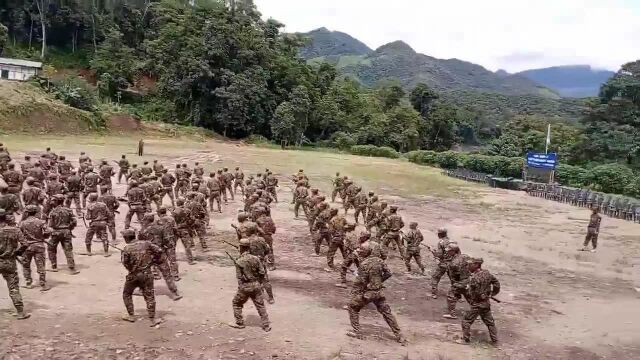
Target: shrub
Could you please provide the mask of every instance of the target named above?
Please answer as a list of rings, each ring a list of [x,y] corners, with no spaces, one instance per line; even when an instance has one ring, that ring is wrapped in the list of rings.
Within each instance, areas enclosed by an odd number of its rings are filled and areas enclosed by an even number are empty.
[[[66,104],[79,109],[89,111],[93,111],[97,103],[97,95],[95,89],[84,80],[76,76],[67,76],[60,82],[54,83],[55,89],[55,96]]]
[[[559,183],[567,186],[576,187],[581,187],[587,185],[588,181],[588,175],[587,170],[581,167],[563,164],[557,166],[555,174],[555,178]]]
[[[453,151],[447,151],[441,152],[436,154],[436,161],[441,168],[448,169],[453,169],[458,167],[458,163],[461,156],[457,153]]]
[[[350,152],[356,155],[378,157],[395,158],[399,158],[400,154],[392,148],[388,147],[379,147],[372,145],[355,145],[350,148]]]
[[[635,180],[634,175],[631,169],[624,165],[614,163],[612,164],[599,165],[590,170],[591,175],[589,177],[592,186],[599,191],[610,193],[622,194],[626,190],[627,186]]]
[[[436,158],[437,153],[435,151],[425,150],[418,150],[416,151],[411,151],[406,154],[407,159],[411,162],[422,165],[437,165]]]
[[[337,132],[332,135],[332,142],[334,146],[342,150],[347,150],[356,145],[356,139],[351,135],[347,133],[343,132]]]
[[[265,137],[261,135],[252,134],[246,139],[247,143],[259,145],[262,144],[270,144],[271,142]]]

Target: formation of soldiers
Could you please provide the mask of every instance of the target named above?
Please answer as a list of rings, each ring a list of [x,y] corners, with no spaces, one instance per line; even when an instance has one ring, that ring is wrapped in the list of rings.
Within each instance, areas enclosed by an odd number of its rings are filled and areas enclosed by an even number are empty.
[[[175,247],[181,242],[189,265],[195,263],[196,237],[202,252],[209,250],[207,229],[213,212],[221,212],[221,202],[227,203],[239,194],[244,198],[244,211],[238,213],[236,229],[238,244],[225,243],[238,247],[239,257],[229,256],[236,268],[238,288],[232,304],[235,321],[229,325],[236,328],[244,328],[243,306],[249,299],[256,306],[264,331],[270,331],[271,327],[264,299],[272,305],[275,299],[268,273],[276,268],[273,237],[277,229],[271,215],[271,204],[278,201],[278,178],[269,170],[247,178],[238,167],[232,174],[226,167],[206,176],[203,167],[196,162],[194,168],[178,163],[172,172],[157,161],[139,166],[130,163],[124,154],[117,163],[117,169],[104,159],[96,168],[88,154],[81,153],[76,167],[63,156],[58,156],[49,149],[35,161],[26,155],[18,171],[7,150],[0,144],[0,166],[6,187],[0,182],[0,271],[5,279],[19,319],[28,319],[20,293],[17,263],[21,263],[26,287],[32,288],[31,261],[35,262],[40,290],[49,291],[45,269],[47,252],[51,271],[58,271],[57,247],[62,246],[70,274],[77,274],[73,249],[73,233],[80,218],[86,229],[84,256],[94,255],[93,242],[102,243],[102,254],[108,258],[114,248],[121,252],[121,263],[128,271],[123,288],[123,299],[127,313],[122,319],[136,322],[132,296],[137,288],[144,297],[151,327],[161,322],[155,315],[154,281],[163,279],[174,301],[181,299],[176,282],[181,281]],[[435,250],[423,244],[424,238],[416,222],[410,222],[408,231],[397,206],[389,205],[372,192],[366,192],[347,177],[336,174],[330,203],[340,198],[345,213],[329,205],[329,199],[312,186],[302,168],[293,178],[295,186],[292,202],[296,219],[302,207],[310,233],[315,255],[320,257],[323,243],[326,247],[327,271],[337,271],[340,287],[347,287],[347,274],[355,273],[348,309],[352,329],[346,335],[362,339],[358,312],[372,302],[384,318],[400,343],[407,343],[384,295],[384,282],[392,276],[386,262],[391,260],[390,251],[396,251],[411,274],[413,261],[424,276],[425,272],[420,247],[426,247],[435,257],[437,265],[431,278],[432,297],[437,298],[439,281],[446,273],[452,284],[447,297],[447,318],[457,319],[456,304],[464,296],[471,308],[462,319],[463,344],[470,340],[470,326],[479,316],[487,326],[492,342],[498,342],[496,327],[491,314],[490,299],[499,293],[500,285],[496,278],[481,267],[483,260],[462,254],[457,243],[450,241],[444,228],[438,230],[439,241]],[[116,247],[117,240],[115,215],[119,213],[121,201],[128,207],[121,236],[126,245],[122,248]],[[127,192],[119,197],[113,194],[113,178],[119,183],[126,180]],[[343,257],[340,265],[334,264],[338,249]],[[140,224],[137,230],[131,225],[134,215]],[[346,221],[352,208],[355,222]],[[167,196],[171,207],[162,206]]]
[[[421,255],[421,247],[425,247],[433,254],[437,265],[431,275],[432,298],[437,298],[440,279],[447,273],[451,283],[447,298],[447,311],[444,318],[457,319],[456,304],[463,296],[471,307],[462,318],[462,344],[470,342],[470,327],[479,316],[486,325],[493,344],[498,343],[497,330],[491,311],[490,300],[500,292],[500,284],[496,278],[481,267],[483,259],[470,257],[462,253],[458,244],[449,240],[447,230],[443,228],[437,230],[439,240],[435,250],[424,244],[424,238],[416,222],[410,222],[408,231],[404,232],[405,223],[396,206],[380,200],[374,192],[366,192],[347,177],[336,173],[331,194],[331,204],[339,197],[343,205],[344,215],[335,207],[331,207],[327,198],[316,188],[312,188],[308,178],[302,169],[292,179],[296,187],[293,193],[294,215],[297,219],[302,209],[308,222],[315,256],[320,256],[321,246],[326,243],[327,270],[339,272],[339,287],[347,287],[347,274],[352,267],[356,267],[348,309],[352,329],[346,335],[357,338],[363,338],[360,326],[359,313],[367,304],[373,303],[381,314],[401,344],[407,343],[384,295],[384,284],[392,275],[386,263],[390,259],[389,252],[396,251],[405,264],[408,273],[412,273],[412,262],[416,263],[423,276],[425,271]],[[337,250],[341,251],[342,263],[338,269],[333,263]],[[354,223],[349,223],[346,217],[353,208]],[[356,233],[360,220],[364,229]]]

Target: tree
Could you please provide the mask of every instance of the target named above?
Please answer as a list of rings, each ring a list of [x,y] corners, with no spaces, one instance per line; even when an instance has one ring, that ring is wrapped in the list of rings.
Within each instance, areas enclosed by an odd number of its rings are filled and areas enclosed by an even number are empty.
[[[275,140],[280,140],[283,146],[288,146],[288,143],[295,142],[297,138],[296,123],[295,112],[292,105],[288,102],[284,102],[278,106],[271,122],[271,131]]]
[[[0,55],[2,55],[4,48],[8,41],[8,28],[1,23],[0,24]]]
[[[448,150],[457,142],[456,131],[456,123],[457,109],[452,106],[444,104],[437,104],[432,108],[427,117],[423,119],[421,134],[423,145],[426,149],[441,151]]]
[[[47,15],[49,9],[50,1],[48,0],[34,0],[38,11],[41,27],[42,45],[40,58],[43,60],[46,54],[47,40],[47,19],[46,15]]]
[[[394,107],[399,105],[401,101],[405,96],[406,94],[400,83],[397,79],[388,79],[380,82],[377,86],[376,95],[381,104],[384,111],[388,110]]]
[[[410,93],[410,101],[413,107],[423,118],[427,117],[433,105],[434,101],[438,99],[439,95],[425,84],[420,82]]]

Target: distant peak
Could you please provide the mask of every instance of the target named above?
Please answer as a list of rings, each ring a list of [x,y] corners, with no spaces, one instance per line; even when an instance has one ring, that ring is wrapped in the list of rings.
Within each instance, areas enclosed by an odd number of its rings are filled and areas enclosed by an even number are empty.
[[[383,45],[377,49],[376,50],[377,53],[389,51],[396,52],[415,53],[415,50],[410,46],[406,43],[403,41],[399,40],[397,41],[391,42],[387,44]]]
[[[310,31],[311,32],[331,32],[330,30],[325,27],[322,27],[318,28],[314,30]]]
[[[507,72],[507,71],[503,69],[500,69],[496,71],[495,74],[499,76],[505,77],[510,75],[511,74]]]

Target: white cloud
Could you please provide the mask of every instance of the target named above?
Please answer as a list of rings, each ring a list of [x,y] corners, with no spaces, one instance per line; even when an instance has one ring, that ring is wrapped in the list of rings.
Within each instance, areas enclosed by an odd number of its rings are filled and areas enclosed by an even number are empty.
[[[640,58],[640,1],[620,0],[462,0],[435,1],[430,0],[254,0],[264,17],[272,17],[286,24],[286,31],[308,31],[322,26],[350,34],[373,48],[395,40],[403,40],[412,46],[416,51],[440,58],[456,58],[480,64],[492,70],[503,68],[511,72],[532,68],[570,64],[589,64],[596,67],[617,70],[623,63]]]

